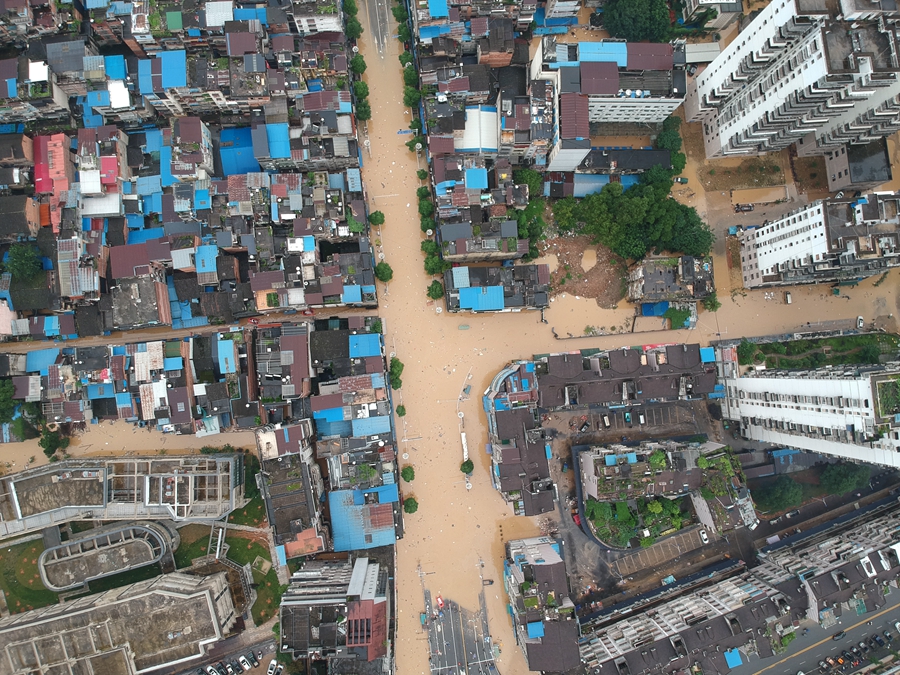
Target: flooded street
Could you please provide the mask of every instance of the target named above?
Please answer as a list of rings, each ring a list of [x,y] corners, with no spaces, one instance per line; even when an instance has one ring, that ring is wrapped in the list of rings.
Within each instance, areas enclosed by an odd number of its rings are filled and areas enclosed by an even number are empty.
[[[697,330],[556,340],[551,333],[583,335],[585,326],[621,326],[634,309],[623,301],[616,310],[601,310],[594,301],[566,294],[555,299],[546,313],[548,325],[541,324],[538,312],[496,315],[447,314],[442,302],[430,303],[424,292],[432,279],[424,273],[415,191],[420,184],[414,173],[426,163],[404,146],[411,114],[403,105],[398,41],[388,39],[383,57],[372,46],[366,18],[361,17],[367,30],[359,44],[369,66],[364,77],[369,82],[373,118],[368,127],[371,155],[365,154],[363,172],[370,208],[384,211],[387,223],[371,236],[395,272],[389,286],[380,285],[380,315],[384,317],[387,346],[405,364],[402,390],[396,392],[395,403],[405,405],[408,415],[398,419],[399,454],[416,469],[416,480],[403,486],[406,495],[414,494],[420,505],[417,514],[405,517],[406,535],[398,544],[399,584],[397,673],[428,673],[428,650],[418,617],[423,607],[422,581],[431,590],[474,610],[477,606],[479,558],[485,561],[484,576],[499,582],[486,590],[493,641],[503,646],[497,668],[504,674],[527,672],[524,660],[514,641],[501,584],[503,541],[537,533],[537,521],[514,516],[489,483],[486,427],[480,397],[494,373],[510,360],[540,353],[652,343],[689,341],[705,344],[720,334],[725,338],[792,331],[815,319],[852,319],[861,314],[867,321],[897,313],[897,272],[877,289],[870,279],[835,299],[827,288],[796,288],[792,306],[785,305],[778,292],[769,300],[763,290],[731,296],[723,241],[717,242],[716,275],[722,307],[716,314],[701,312]],[[472,489],[467,492],[459,466],[463,458],[459,433],[464,426],[475,469]],[[456,404],[466,382],[472,385],[472,398]],[[584,260],[585,269],[591,265],[590,253]]]

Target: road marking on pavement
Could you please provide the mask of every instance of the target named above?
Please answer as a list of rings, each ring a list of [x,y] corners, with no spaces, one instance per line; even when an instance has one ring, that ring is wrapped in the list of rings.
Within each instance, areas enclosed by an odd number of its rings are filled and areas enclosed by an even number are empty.
[[[792,660],[798,656],[807,652],[826,643],[833,641],[831,637],[829,637],[813,644],[807,647],[793,655],[786,657],[755,672],[753,675],[759,675],[772,668]],[[899,608],[895,605],[873,615],[867,615],[866,619],[843,629],[844,632],[849,631],[876,619],[892,611],[895,611]]]

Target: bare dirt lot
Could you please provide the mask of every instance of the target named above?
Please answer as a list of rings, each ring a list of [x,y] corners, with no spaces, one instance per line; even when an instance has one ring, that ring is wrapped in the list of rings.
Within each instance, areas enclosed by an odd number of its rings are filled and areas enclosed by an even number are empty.
[[[623,262],[608,249],[602,246],[592,245],[589,236],[565,236],[548,239],[543,255],[556,255],[558,266],[551,276],[552,296],[566,293],[596,300],[598,306],[609,309],[615,308],[624,296],[624,277],[626,270]]]

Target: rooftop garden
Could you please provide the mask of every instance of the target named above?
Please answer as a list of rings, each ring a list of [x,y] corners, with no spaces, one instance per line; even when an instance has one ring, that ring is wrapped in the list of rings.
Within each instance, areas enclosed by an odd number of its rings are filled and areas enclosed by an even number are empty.
[[[625,501],[609,502],[601,502],[589,498],[585,504],[585,514],[596,536],[603,542],[615,547],[626,547],[630,541],[638,536],[639,530],[649,530],[649,536],[641,537],[641,546],[651,546],[659,536],[674,533],[691,520],[689,514],[682,511],[683,500],[663,498],[637,500],[637,513]]]
[[[764,365],[768,368],[791,369],[812,369],[828,365],[862,365],[879,363],[881,354],[894,354],[900,345],[900,339],[893,334],[873,334],[851,335],[809,340],[793,340],[781,342],[755,343],[743,339],[738,348],[739,365]]]
[[[5,594],[10,613],[17,613],[58,603],[58,596],[43,585],[38,570],[37,561],[44,548],[40,540],[16,544],[6,544],[0,552],[0,588]]]

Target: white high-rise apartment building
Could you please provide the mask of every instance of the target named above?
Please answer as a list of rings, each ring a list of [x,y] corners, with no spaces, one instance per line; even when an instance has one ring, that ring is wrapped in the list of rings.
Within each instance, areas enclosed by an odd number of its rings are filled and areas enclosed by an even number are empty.
[[[900,363],[886,366],[837,366],[805,371],[749,370],[743,377],[727,368],[723,379],[727,395],[722,401],[724,418],[739,422],[742,435],[750,439],[854,460],[900,468],[900,425],[894,410],[882,410],[883,406],[892,404],[897,379],[900,375]],[[724,365],[735,364],[737,360],[726,355],[723,360]]]
[[[900,130],[900,83],[896,27],[892,22],[899,12],[885,9],[878,3],[868,3],[869,8],[857,9],[863,0],[858,0],[807,0],[773,0],[689,86],[685,106],[687,120],[703,122],[706,157],[761,153],[781,150],[796,142],[800,154],[811,154],[851,143],[865,143]]]

